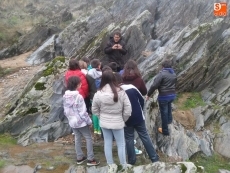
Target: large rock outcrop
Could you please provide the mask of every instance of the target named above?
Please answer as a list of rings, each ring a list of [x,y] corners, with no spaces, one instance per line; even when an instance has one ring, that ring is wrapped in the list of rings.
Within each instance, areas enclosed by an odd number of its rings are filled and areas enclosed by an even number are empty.
[[[68,58],[74,56],[79,59],[84,56],[100,58],[103,63],[104,57],[103,48],[111,33],[118,28],[121,31],[128,48],[128,54],[124,57],[127,61],[130,57],[139,63],[139,67],[148,88],[152,83],[155,75],[159,70],[159,65],[163,59],[168,58],[172,59],[178,76],[178,92],[191,91],[201,92],[203,98],[206,102],[207,106],[194,108],[192,111],[196,118],[195,129],[189,130],[184,127],[178,122],[174,121],[171,127],[172,135],[169,139],[158,134],[156,129],[160,126],[160,120],[157,105],[154,100],[147,102],[145,112],[147,121],[147,125],[156,148],[169,156],[175,157],[184,160],[188,159],[194,154],[201,151],[208,156],[212,155],[214,150],[227,157],[229,148],[228,144],[230,131],[228,127],[229,123],[228,117],[230,88],[229,82],[230,74],[229,68],[230,64],[229,52],[230,30],[229,17],[223,18],[217,18],[211,15],[213,6],[213,3],[207,0],[203,1],[191,1],[184,3],[178,0],[169,2],[165,0],[159,1],[146,1],[130,0],[102,1],[92,1],[93,7],[81,1],[82,9],[90,9],[89,13],[80,16],[60,33],[52,37],[33,54],[27,60],[33,64],[37,64],[51,60],[55,56],[49,57],[54,54],[63,54],[66,58],[56,58],[49,62],[40,73],[39,77],[28,87],[24,91],[20,98],[16,100],[10,112],[0,124],[0,132],[8,131],[13,135],[18,136],[18,143],[22,145],[27,145],[34,142],[54,140],[70,132],[69,126],[63,117],[62,100],[62,79]],[[218,124],[219,133],[216,133],[216,124]],[[221,145],[221,147],[215,147]]]

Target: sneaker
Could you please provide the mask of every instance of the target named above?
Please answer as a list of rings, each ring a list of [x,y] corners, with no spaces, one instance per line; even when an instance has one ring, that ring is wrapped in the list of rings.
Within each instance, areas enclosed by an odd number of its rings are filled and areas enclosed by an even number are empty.
[[[164,135],[169,136],[169,134],[164,134],[162,130],[162,128],[158,128],[158,132]]]
[[[77,164],[81,164],[88,159],[84,156],[82,159],[77,160]]]
[[[101,135],[101,131],[97,131],[97,134]]]
[[[94,134],[97,134],[97,130],[94,130]]]
[[[162,128],[158,128],[158,132],[162,134],[163,134]]]
[[[94,159],[92,160],[88,160],[87,165],[90,166],[95,166],[100,164],[100,161],[98,161]]]
[[[135,151],[136,155],[138,155],[142,154],[142,151],[137,149],[135,146]]]

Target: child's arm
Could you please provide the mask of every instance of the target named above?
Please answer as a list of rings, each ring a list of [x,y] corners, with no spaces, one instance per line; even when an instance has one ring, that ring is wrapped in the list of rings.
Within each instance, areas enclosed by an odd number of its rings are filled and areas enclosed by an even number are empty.
[[[124,94],[122,98],[123,104],[123,112],[122,113],[124,122],[126,122],[129,118],[131,115],[132,109],[130,101],[126,93],[125,92],[124,90]]]
[[[98,116],[99,118],[100,116],[100,110],[99,103],[98,92],[96,92],[93,98],[92,105],[92,109],[91,107],[92,111],[93,114]]]
[[[77,108],[78,112],[78,114],[82,120],[86,122],[88,124],[86,125],[91,125],[92,123],[92,121],[87,112],[86,106],[84,100],[82,96],[80,96],[78,102]]]

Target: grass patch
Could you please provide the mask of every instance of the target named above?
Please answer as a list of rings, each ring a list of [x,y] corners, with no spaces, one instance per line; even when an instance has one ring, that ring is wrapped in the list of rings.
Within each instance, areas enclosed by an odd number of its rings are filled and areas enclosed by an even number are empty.
[[[6,164],[4,160],[0,160],[0,168],[3,168],[5,165]]]
[[[221,131],[220,124],[216,122],[216,123],[213,124],[213,128],[212,132],[215,134],[219,134],[224,132]]]
[[[205,169],[205,173],[217,173],[219,169],[221,169],[230,170],[230,159],[225,158],[220,155],[216,153],[213,156],[209,157],[207,157],[202,154],[197,154],[190,159],[196,166],[203,166]]]
[[[179,94],[175,102],[179,109],[186,110],[198,107],[199,106],[205,106],[206,104],[203,100],[200,94],[201,93],[195,92],[191,92],[193,93],[183,93]]]
[[[0,33],[0,41],[5,41],[6,40],[6,36],[5,33],[1,32]]]
[[[0,146],[17,145],[15,144],[17,144],[17,140],[13,138],[13,137],[8,134],[1,134],[0,137]]]
[[[10,26],[15,25],[19,23],[19,18],[16,16],[11,16],[8,20],[8,22]]]
[[[0,66],[0,77],[4,77],[5,76],[16,72],[17,71],[18,71],[17,67],[16,69],[8,68],[4,68]]]

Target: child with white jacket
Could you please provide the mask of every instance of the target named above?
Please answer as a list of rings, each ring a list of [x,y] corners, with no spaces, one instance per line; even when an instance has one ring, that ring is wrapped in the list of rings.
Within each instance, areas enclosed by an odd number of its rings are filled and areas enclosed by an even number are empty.
[[[79,77],[75,76],[70,76],[67,82],[67,89],[63,97],[64,114],[68,119],[70,127],[72,128],[75,135],[75,147],[77,155],[77,164],[80,164],[87,160],[88,160],[87,165],[90,166],[94,166],[99,164],[100,162],[94,159],[93,145],[92,134],[91,136],[90,126],[92,126],[92,122],[87,112],[85,103],[83,98],[81,94],[79,94],[78,88],[81,87],[81,81]],[[82,135],[85,138],[87,147],[87,156],[86,158],[81,149],[82,143],[82,138],[81,140]]]
[[[113,135],[117,145],[120,163],[125,169],[127,165],[126,160],[124,129],[125,123],[131,115],[131,104],[127,95],[124,90],[123,90],[117,85],[115,77],[112,71],[107,71],[103,72],[100,86],[98,91],[95,93],[92,104],[92,113],[98,116],[101,128],[103,132],[104,138],[104,150],[108,166],[110,167],[113,163],[114,164],[112,148],[113,140]]]

